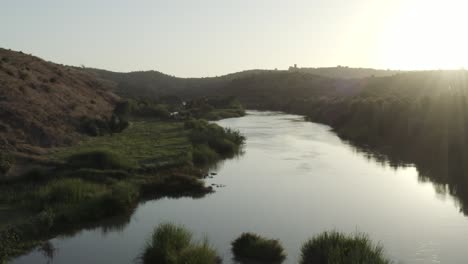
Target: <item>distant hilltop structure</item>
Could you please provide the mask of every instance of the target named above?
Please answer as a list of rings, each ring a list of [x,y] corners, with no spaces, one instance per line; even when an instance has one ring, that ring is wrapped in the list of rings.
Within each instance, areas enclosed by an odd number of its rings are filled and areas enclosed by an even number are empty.
[[[352,79],[368,78],[377,77],[383,77],[390,76],[401,73],[403,71],[393,70],[384,70],[368,68],[353,68],[348,66],[340,65],[333,67],[309,68],[300,68],[295,64],[289,67],[289,71],[293,72],[297,72],[317,75],[331,78]]]
[[[289,67],[289,71],[297,71],[299,68],[298,69],[297,64],[293,64],[295,65]]]

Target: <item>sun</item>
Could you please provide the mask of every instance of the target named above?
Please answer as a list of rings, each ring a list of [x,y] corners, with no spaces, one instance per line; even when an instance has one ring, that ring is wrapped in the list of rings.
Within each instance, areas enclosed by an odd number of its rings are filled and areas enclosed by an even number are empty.
[[[429,69],[456,69],[468,66],[468,36],[467,32],[468,20],[468,16],[466,12],[468,9],[468,1],[448,0],[441,1],[431,0],[401,0],[395,8],[390,20],[387,21],[386,25],[382,30],[382,62],[390,68],[395,68],[408,70]]]

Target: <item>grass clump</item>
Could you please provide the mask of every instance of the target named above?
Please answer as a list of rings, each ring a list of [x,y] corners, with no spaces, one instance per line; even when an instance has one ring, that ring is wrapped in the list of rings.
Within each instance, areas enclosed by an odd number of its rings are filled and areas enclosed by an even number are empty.
[[[240,262],[272,263],[281,263],[285,260],[286,256],[284,249],[279,241],[271,239],[264,238],[256,234],[250,233],[243,233],[242,235],[232,242],[232,251],[236,260]]]
[[[194,163],[197,164],[208,164],[216,161],[220,159],[219,154],[208,146],[204,144],[197,144],[193,146],[192,157]]]
[[[189,138],[192,143],[194,151],[193,154],[193,160],[195,164],[205,163],[209,161],[218,159],[218,155],[223,158],[231,156],[235,154],[239,151],[240,147],[245,141],[245,137],[241,135],[239,131],[221,127],[216,124],[211,124],[204,120],[190,120],[185,122],[185,128],[190,130]]]
[[[133,184],[126,182],[119,182],[111,187],[111,190],[102,197],[102,208],[106,213],[106,215],[112,215],[118,212],[125,212],[131,210],[136,203],[139,197],[140,193],[138,188]]]
[[[202,243],[192,242],[192,233],[183,227],[168,223],[160,224],[155,230],[141,258],[144,264],[212,264],[219,263],[219,257],[217,256],[216,251],[209,246],[207,240]]]
[[[343,234],[335,231],[325,232],[309,240],[302,245],[300,264],[349,264],[362,263],[385,264],[391,263],[383,255],[383,248],[379,245],[374,245],[367,236],[362,234],[350,235]]]
[[[105,187],[95,184],[84,181],[80,179],[61,179],[52,181],[46,185],[42,186],[33,196],[30,202],[39,203],[40,208],[52,207],[57,205],[78,203],[97,195],[98,194],[103,192]]]
[[[91,150],[71,155],[67,160],[67,166],[73,168],[86,168],[90,169],[113,170],[128,170],[133,168],[134,166],[133,162],[128,159],[126,159],[116,153],[106,150]]]

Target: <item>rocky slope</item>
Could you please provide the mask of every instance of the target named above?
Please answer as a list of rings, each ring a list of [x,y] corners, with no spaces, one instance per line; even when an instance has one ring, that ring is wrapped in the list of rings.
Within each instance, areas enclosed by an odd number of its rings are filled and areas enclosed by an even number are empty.
[[[0,151],[17,152],[31,154],[40,154],[45,148],[75,143],[81,137],[80,128],[80,123],[84,119],[102,119],[109,118],[113,110],[115,104],[119,99],[112,91],[114,84],[108,81],[103,81],[93,74],[76,68],[55,64],[30,55],[0,48]]]

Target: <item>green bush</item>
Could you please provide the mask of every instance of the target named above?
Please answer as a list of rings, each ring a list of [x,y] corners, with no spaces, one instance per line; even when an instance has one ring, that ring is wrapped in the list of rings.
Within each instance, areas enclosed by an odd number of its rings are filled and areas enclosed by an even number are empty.
[[[285,260],[286,256],[284,249],[281,244],[278,240],[268,239],[262,237],[256,234],[250,233],[243,233],[242,235],[232,242],[232,251],[234,255],[236,260],[241,261],[265,263],[281,263]]]
[[[156,263],[161,264],[178,264],[178,259],[182,251],[187,248],[191,245],[192,233],[185,229],[185,228],[171,224],[161,224],[155,230],[152,236],[142,257],[143,263],[148,264]]]
[[[124,158],[117,154],[107,150],[95,150],[91,151],[83,152],[77,154],[71,155],[67,160],[67,166],[71,168],[85,168],[107,170],[128,170],[133,168],[134,164],[127,159]]]
[[[361,234],[351,235],[347,235],[334,231],[330,232],[325,232],[309,240],[302,246],[300,264],[336,264],[349,264],[362,263],[385,264],[391,263],[383,255],[383,248],[378,245],[374,245],[367,236]]]
[[[139,197],[139,191],[137,187],[133,184],[126,182],[120,182],[112,186],[110,191],[103,196],[102,201],[103,205],[101,209],[105,211],[106,215],[110,215],[124,212],[128,211],[133,208],[137,201]]]
[[[38,191],[31,197],[31,201],[40,205],[40,208],[46,208],[51,206],[67,204],[78,203],[97,195],[105,190],[104,187],[100,186],[96,184],[86,182],[80,179],[60,179],[51,182],[44,186],[40,187]]]
[[[155,230],[142,256],[142,263],[147,264],[216,264],[221,262],[215,250],[209,246],[207,239],[202,243],[197,243],[192,241],[192,233],[183,227],[172,224],[160,224]]]
[[[206,145],[220,155],[225,156],[233,155],[239,148],[239,147],[246,139],[237,131],[223,128],[215,124],[211,124],[204,120],[190,120],[186,121],[184,125],[186,129],[190,129],[189,137],[193,145],[202,150],[199,146],[202,145]]]
[[[202,144],[203,145],[197,144],[193,146],[192,158],[194,163],[197,164],[208,164],[212,162],[216,161],[219,159],[219,155],[212,149],[209,146]]]
[[[214,249],[210,247],[207,241],[199,245],[193,245],[182,251],[179,259],[179,263],[190,264],[212,264],[221,263],[221,260]]]

